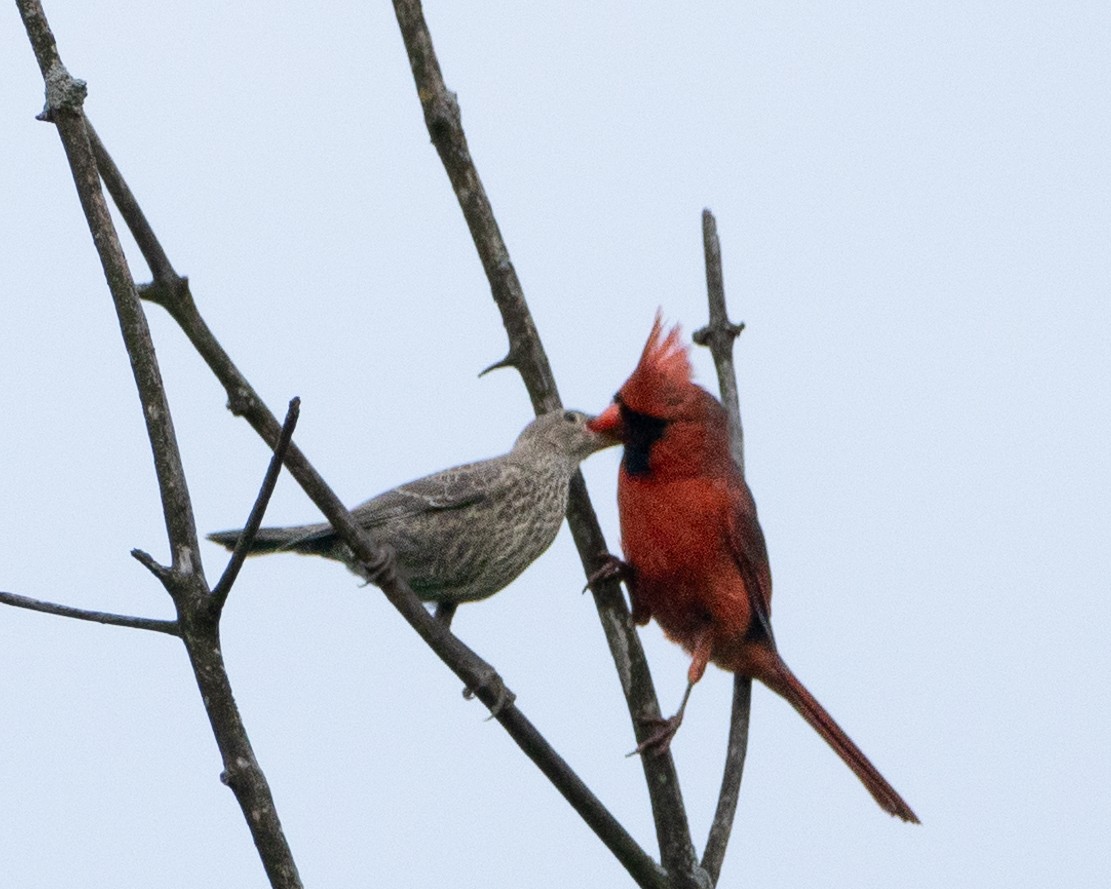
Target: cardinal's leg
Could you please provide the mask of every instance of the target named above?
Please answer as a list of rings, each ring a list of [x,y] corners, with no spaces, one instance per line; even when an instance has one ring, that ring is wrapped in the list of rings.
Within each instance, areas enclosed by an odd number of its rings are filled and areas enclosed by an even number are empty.
[[[694,686],[702,677],[709,662],[713,648],[711,631],[708,627],[699,634],[692,655],[692,660],[688,673],[688,683],[679,708],[674,715],[666,719],[655,717],[639,720],[642,726],[655,729],[639,743],[637,747],[630,755],[650,753],[654,755],[661,755],[668,750],[672,739],[681,725],[686,706]]]

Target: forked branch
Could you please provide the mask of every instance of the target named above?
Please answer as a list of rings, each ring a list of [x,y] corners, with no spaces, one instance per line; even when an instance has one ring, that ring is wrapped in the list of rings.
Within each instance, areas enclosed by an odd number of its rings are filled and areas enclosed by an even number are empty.
[[[272,886],[282,889],[299,889],[301,883],[267,783],[255,757],[234,699],[221,655],[218,623],[207,607],[211,599],[202,568],[190,499],[168,404],[145,315],[105,200],[84,114],[85,84],[70,75],[61,62],[53,35],[38,0],[19,0],[18,5],[46,86],[46,107],[41,118],[54,123],[62,142],[86,219],[104,270],[139,393],[155,465],[171,553],[171,567],[160,566],[149,556],[136,550],[135,556],[154,572],[169,593],[179,616],[175,625],[185,645],[224,764],[223,776],[238,800]]]
[[[65,617],[108,625],[154,631],[176,636],[180,635],[178,621],[138,617],[78,608],[71,606],[50,602],[5,591],[0,591],[0,604],[57,616]]]

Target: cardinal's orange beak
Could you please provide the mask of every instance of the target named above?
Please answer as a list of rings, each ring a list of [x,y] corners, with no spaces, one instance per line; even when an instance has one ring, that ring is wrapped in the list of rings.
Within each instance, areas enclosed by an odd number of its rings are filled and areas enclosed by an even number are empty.
[[[594,432],[607,436],[618,442],[623,441],[623,424],[618,403],[613,403],[604,411],[586,423],[587,428]]]

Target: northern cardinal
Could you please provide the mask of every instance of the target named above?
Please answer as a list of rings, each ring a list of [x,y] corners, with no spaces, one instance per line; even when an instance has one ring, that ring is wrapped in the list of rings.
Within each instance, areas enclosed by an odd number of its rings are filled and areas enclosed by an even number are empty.
[[[634,622],[643,626],[653,616],[666,635],[692,655],[687,688],[679,709],[636,749],[641,754],[666,750],[682,719],[689,695],[711,661],[723,669],[759,680],[788,701],[844,760],[884,810],[908,822],[919,822],[913,811],[788,668],[777,650],[770,622],[771,578],[765,542],[749,487],[731,455],[726,411],[711,394],[693,382],[689,356],[677,326],[664,336],[658,315],[637,367],[604,412],[586,425],[591,430],[616,437],[625,445],[618,481],[618,500],[624,562],[619,569],[629,591]]]
[[[577,411],[557,410],[538,417],[523,429],[509,454],[448,469],[389,490],[351,510],[355,519],[377,539],[389,545],[396,554],[398,570],[418,596],[427,601],[458,603],[483,599],[503,589],[548,548],[556,536],[566,513],[570,479],[587,455],[616,443],[612,438],[587,428],[588,415]],[[365,569],[327,523],[260,529],[250,551],[254,554],[288,551],[336,559],[367,580]],[[209,534],[208,538],[232,550],[239,540],[241,529]]]

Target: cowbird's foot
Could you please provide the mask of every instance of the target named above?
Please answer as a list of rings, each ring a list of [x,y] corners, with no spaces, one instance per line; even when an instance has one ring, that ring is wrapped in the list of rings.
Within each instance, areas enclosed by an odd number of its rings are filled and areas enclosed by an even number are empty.
[[[515,702],[516,696],[505,684],[499,675],[491,670],[480,682],[476,687],[465,687],[462,692],[465,699],[470,700],[477,696],[482,698],[481,692],[485,691],[493,695],[493,702],[488,705],[490,712],[489,720],[495,718]]]
[[[447,601],[441,601],[436,604],[434,612],[435,619],[449,627],[451,623],[458,607],[458,603]]]

